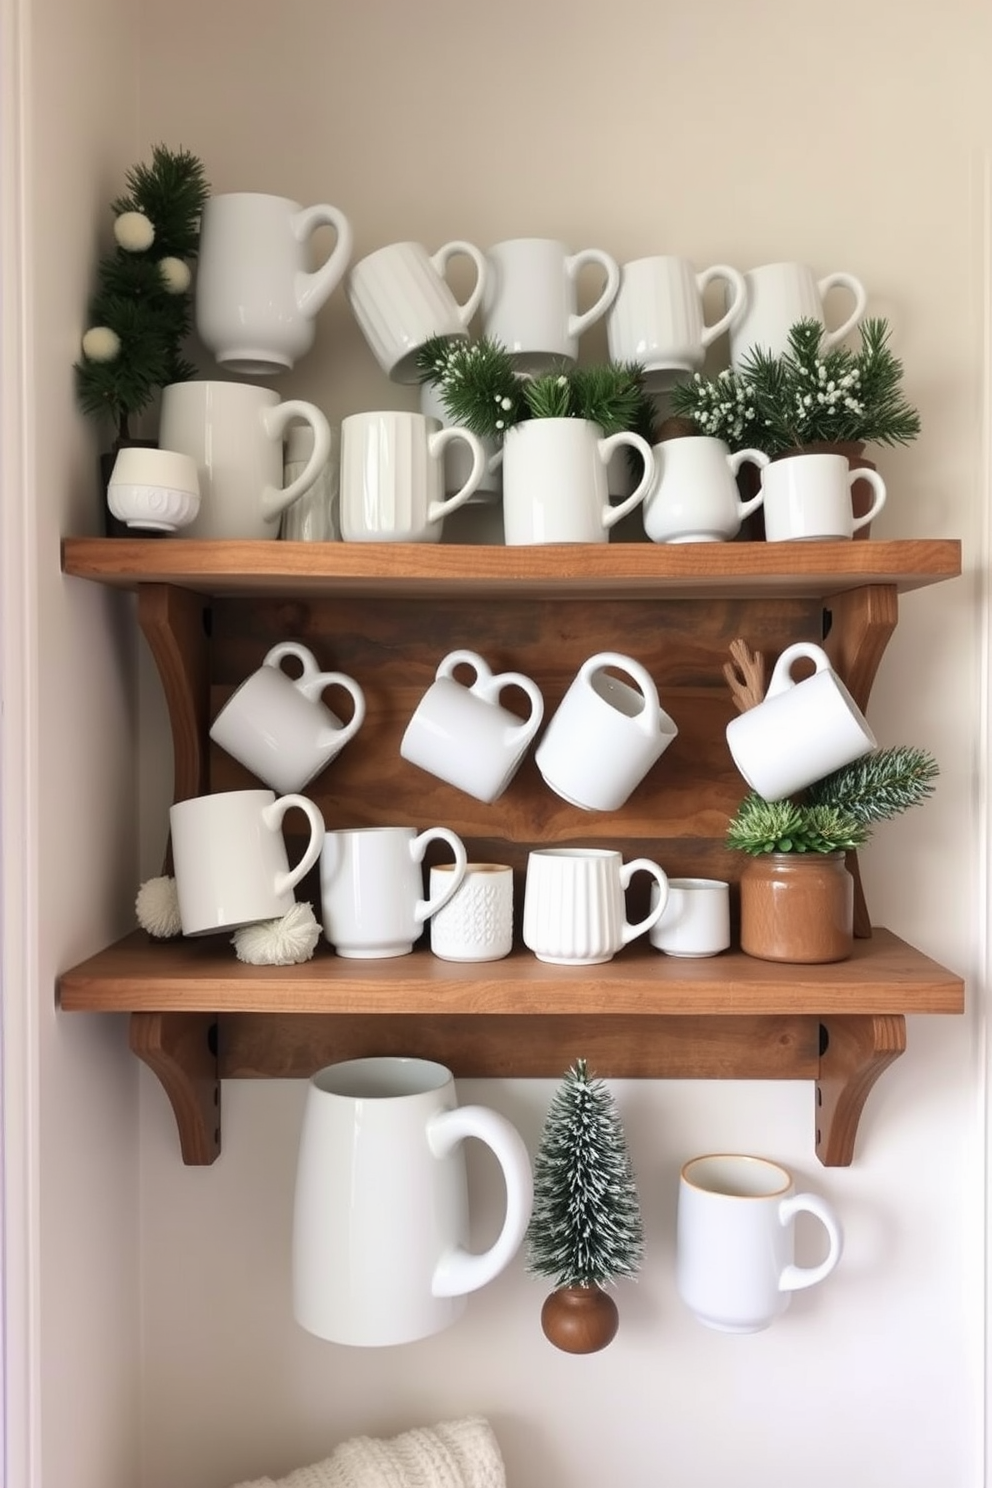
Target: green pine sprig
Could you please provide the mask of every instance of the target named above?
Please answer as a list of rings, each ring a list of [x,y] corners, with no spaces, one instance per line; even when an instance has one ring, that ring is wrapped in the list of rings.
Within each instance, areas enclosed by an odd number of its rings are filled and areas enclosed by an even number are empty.
[[[933,794],[939,771],[936,761],[926,750],[908,746],[901,746],[874,751],[815,783],[807,792],[807,802],[814,806],[834,808],[845,813],[866,828],[903,812],[919,804]]]
[[[115,216],[130,211],[140,211],[150,218],[156,229],[156,258],[169,255],[185,259],[195,258],[198,252],[200,217],[209,192],[203,165],[195,155],[184,149],[173,152],[161,144],[153,147],[151,164],[139,163],[128,169],[125,178],[127,191],[111,203]]]

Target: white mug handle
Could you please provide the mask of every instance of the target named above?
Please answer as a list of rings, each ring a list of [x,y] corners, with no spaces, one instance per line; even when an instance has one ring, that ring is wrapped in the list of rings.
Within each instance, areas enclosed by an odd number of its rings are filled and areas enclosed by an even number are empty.
[[[852,531],[856,531],[870,522],[884,507],[887,493],[884,481],[879,472],[866,468],[858,467],[851,470],[848,477],[848,485],[853,496],[853,488],[860,480],[870,484],[875,494],[873,504],[867,513],[853,519]]]
[[[484,448],[479,437],[469,430],[460,426],[449,426],[429,434],[428,447],[431,459],[443,460],[443,452],[447,445],[455,440],[460,440],[468,445],[473,457],[472,468],[463,486],[444,500],[430,502],[426,519],[432,523],[441,520],[444,516],[462,506],[477,490],[486,472],[486,457]]]
[[[747,288],[743,275],[733,267],[717,263],[696,275],[696,282],[700,297],[710,282],[723,280],[728,286],[727,307],[723,315],[711,325],[704,325],[701,339],[703,348],[707,347],[742,314],[746,306]]]
[[[476,266],[477,276],[475,285],[467,300],[458,306],[459,317],[463,325],[467,327],[479,306],[486,288],[488,272],[488,263],[482,251],[471,243],[461,240],[453,240],[444,245],[429,259],[441,277],[445,278],[448,261],[453,257],[460,255],[469,257]]]
[[[791,674],[792,665],[798,659],[805,658],[814,662],[816,672],[832,669],[828,655],[822,649],[814,644],[805,642],[798,642],[786,648],[779,657],[773,670],[765,695],[765,700],[785,692],[797,685]]]
[[[265,656],[263,664],[279,669],[282,659],[289,655],[300,661],[302,668],[300,676],[291,680],[294,687],[311,702],[316,702],[328,686],[339,685],[350,694],[353,705],[353,715],[347,724],[334,730],[333,740],[342,747],[360,728],[365,716],[365,699],[363,691],[355,680],[340,672],[320,672],[314,654],[300,642],[288,641],[275,645]]]
[[[602,250],[591,248],[579,251],[564,260],[567,276],[574,282],[583,266],[590,263],[598,264],[605,271],[606,280],[600,295],[591,307],[581,314],[571,313],[568,322],[568,337],[574,338],[579,336],[609,310],[619,290],[620,282],[620,271],[616,260]]]
[[[531,707],[528,717],[520,720],[518,725],[513,731],[513,736],[518,739],[522,737],[528,744],[535,735],[542,721],[544,712],[544,702],[543,695],[535,682],[525,675],[515,672],[506,672],[498,674],[491,675],[484,687],[475,686],[471,689],[488,700],[498,701],[499,696],[503,689],[512,685],[519,687],[528,697]]]
[[[750,463],[761,469],[770,464],[770,457],[762,451],[755,449],[743,449],[730,455],[728,461],[729,467],[735,478],[743,464]],[[764,489],[760,482],[757,495],[746,502],[740,501],[738,507],[738,516],[742,520],[760,507],[764,496]]]
[[[652,861],[645,858],[637,858],[622,866],[620,873],[621,886],[625,892],[634,873],[638,871],[645,871],[655,878],[660,890],[659,901],[644,919],[632,925],[625,920],[621,932],[622,945],[626,945],[633,939],[649,930],[660,918],[666,906],[669,893],[669,880],[663,869]]]
[[[277,442],[283,441],[289,424],[295,419],[301,420],[311,427],[314,438],[313,450],[300,475],[284,488],[267,485],[262,494],[262,507],[264,520],[275,523],[283,511],[310,488],[329,461],[331,452],[331,435],[329,423],[324,414],[314,404],[301,400],[288,400],[263,411],[263,425],[269,438]]]
[[[817,288],[821,301],[831,287],[842,287],[848,289],[854,297],[855,303],[854,309],[846,321],[833,330],[825,330],[821,343],[824,349],[834,346],[848,334],[860,321],[864,315],[867,307],[867,294],[860,280],[848,273],[837,272],[828,275],[818,281]]]
[[[262,809],[262,816],[266,826],[273,831],[281,827],[283,818],[288,810],[296,806],[308,817],[311,829],[310,841],[300,861],[288,873],[279,875],[274,886],[276,894],[281,895],[294,887],[319,858],[325,833],[325,824],[318,806],[307,797],[297,794],[286,794]]]
[[[467,854],[463,843],[455,833],[444,827],[433,827],[419,834],[410,844],[411,856],[414,862],[422,862],[426,849],[430,842],[440,840],[449,844],[454,856],[454,870],[449,880],[434,898],[420,899],[415,906],[414,917],[417,924],[421,924],[446,904],[461,884],[465,876],[467,861]]]
[[[502,1227],[494,1244],[484,1252],[474,1255],[460,1246],[453,1246],[439,1258],[431,1283],[432,1295],[440,1297],[460,1296],[478,1289],[496,1277],[514,1257],[525,1235],[533,1204],[533,1182],[529,1154],[521,1136],[506,1118],[485,1106],[463,1106],[435,1114],[427,1122],[428,1146],[435,1157],[444,1158],[464,1139],[475,1136],[492,1150],[501,1168],[505,1186],[506,1210]]]
[[[656,470],[653,450],[643,437],[628,431],[621,431],[598,441],[599,457],[605,469],[617,448],[625,446],[634,448],[641,454],[644,464],[644,472],[641,480],[630,496],[616,506],[605,504],[600,515],[603,529],[607,531],[642,502],[654,485]]]
[[[353,241],[350,222],[341,210],[328,204],[319,204],[302,209],[292,220],[292,230],[298,242],[305,242],[320,226],[332,226],[337,234],[334,247],[323,264],[312,272],[298,271],[295,278],[295,297],[298,308],[302,314],[313,317],[321,307],[342,278],[351,256]]]
[[[588,687],[593,673],[611,666],[626,673],[635,681],[644,698],[644,708],[634,721],[648,737],[656,738],[660,734],[662,713],[656,685],[647,670],[633,658],[619,653],[603,652],[592,656],[583,663],[575,679]]]
[[[779,1206],[779,1222],[784,1228],[798,1212],[809,1212],[821,1221],[827,1232],[829,1240],[828,1256],[818,1266],[806,1267],[790,1264],[785,1267],[779,1279],[779,1290],[791,1292],[809,1287],[824,1279],[833,1271],[840,1260],[843,1248],[843,1234],[839,1220],[830,1205],[816,1194],[800,1193],[782,1200]]]

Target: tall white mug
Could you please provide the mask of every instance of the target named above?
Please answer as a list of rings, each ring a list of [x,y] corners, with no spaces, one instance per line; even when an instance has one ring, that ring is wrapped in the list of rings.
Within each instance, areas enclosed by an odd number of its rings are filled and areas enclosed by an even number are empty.
[[[587,248],[572,254],[564,243],[550,238],[518,238],[497,243],[487,251],[488,271],[482,311],[485,334],[501,343],[508,351],[519,373],[538,374],[560,363],[577,361],[580,335],[608,312],[620,285],[620,272],[616,261],[602,249]],[[578,279],[585,266],[594,264],[604,275],[602,288],[593,303],[580,313],[578,309]]]
[[[522,935],[524,943],[543,962],[566,965],[589,965],[607,962],[630,941],[650,930],[663,913],[668,891],[668,879],[659,865],[643,857],[624,863],[618,851],[595,848],[538,849],[529,853],[526,874]],[[635,873],[644,871],[653,877],[658,896],[646,917],[632,924],[626,917],[625,893]]]
[[[351,254],[352,234],[349,221],[339,208],[324,203],[306,207],[284,197],[255,193],[230,193],[209,197],[202,215],[195,295],[196,327],[201,340],[225,369],[245,375],[271,375],[293,366],[314,344],[316,315],[343,276]],[[318,269],[309,269],[308,241],[318,228],[332,226],[336,235],[333,248]]]
[[[331,831],[326,834],[321,859],[321,895],[324,934],[339,956],[350,958],[388,958],[409,954],[426,921],[452,897],[465,875],[467,856],[461,839],[445,827],[433,827],[418,834],[414,827],[375,827]],[[424,898],[422,862],[429,845],[436,840],[445,843],[454,857],[454,870],[436,893]]]
[[[465,1311],[468,1295],[493,1280],[511,1262],[524,1237],[532,1206],[533,1187],[529,1156],[521,1136],[504,1116],[484,1106],[459,1106],[452,1072],[433,1061],[396,1057],[354,1059],[329,1066],[313,1075],[307,1090],[297,1164],[293,1219],[292,1268],[293,1312],[298,1323],[317,1337],[342,1345],[369,1347],[403,1344],[435,1334],[456,1321]],[[477,1254],[469,1249],[469,1205],[463,1145],[469,1137],[483,1142],[495,1156],[505,1184],[505,1207],[500,1231],[489,1249]]]
[[[654,455],[646,440],[636,433],[623,431],[604,438],[598,425],[588,420],[567,417],[529,419],[508,430],[503,445],[503,510],[506,545],[608,542],[610,529],[644,500],[654,480]],[[610,504],[607,469],[614,452],[627,446],[637,450],[644,462],[644,473],[631,494],[616,506]]]
[[[702,368],[707,347],[743,312],[747,293],[743,275],[729,265],[717,264],[697,273],[689,262],[679,257],[665,255],[639,259],[622,266],[619,291],[607,318],[609,355],[615,361],[639,363],[644,369],[643,382],[648,391],[659,392],[669,389],[679,377]],[[724,313],[708,324],[705,318],[704,292],[710,283],[724,283],[727,304]]]
[[[348,415],[341,423],[340,519],[342,539],[353,542],[440,542],[445,517],[470,500],[483,476],[486,462],[482,443],[474,433],[459,427],[441,428],[438,421],[416,412],[386,410]],[[465,444],[473,461],[463,486],[452,494],[444,496],[444,453],[451,445]]]
[[[760,266],[744,274],[747,291],[744,307],[731,323],[730,332],[731,363],[738,368],[752,348],[760,347],[773,357],[781,356],[788,348],[789,330],[801,319],[814,319],[824,324],[821,346],[826,349],[838,344],[863,319],[867,306],[867,294],[861,281],[851,274],[838,271],[817,279],[812,269],[801,263],[783,262]],[[843,288],[854,301],[848,316],[834,327],[828,330],[825,323],[824,300],[830,289]]]

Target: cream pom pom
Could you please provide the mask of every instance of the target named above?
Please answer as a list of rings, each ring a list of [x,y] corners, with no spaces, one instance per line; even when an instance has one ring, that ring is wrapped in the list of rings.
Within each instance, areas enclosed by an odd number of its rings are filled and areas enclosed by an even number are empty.
[[[175,878],[163,876],[145,881],[139,888],[135,903],[136,917],[141,928],[156,938],[169,938],[181,934],[181,924]]]
[[[93,362],[106,363],[116,359],[121,349],[120,338],[110,327],[98,326],[90,329],[83,336],[81,345],[84,356]]]
[[[173,256],[166,256],[160,260],[158,266],[163,279],[166,291],[171,294],[183,294],[189,289],[191,282],[191,272],[187,264],[180,258]]]
[[[128,252],[136,253],[145,251],[152,246],[155,238],[155,230],[151,221],[144,213],[137,211],[130,211],[122,214],[116,218],[113,229],[115,240],[121,248]]]
[[[263,965],[292,965],[311,959],[320,936],[320,929],[310,903],[297,903],[281,918],[245,926],[235,932],[232,939],[238,959],[248,964]]]

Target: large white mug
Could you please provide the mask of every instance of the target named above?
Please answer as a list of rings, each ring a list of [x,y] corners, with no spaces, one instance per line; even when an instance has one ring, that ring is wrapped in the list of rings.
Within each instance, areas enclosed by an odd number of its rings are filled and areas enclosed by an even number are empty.
[[[769,462],[769,456],[757,449],[745,449],[732,453],[722,440],[704,435],[668,439],[653,446],[656,476],[642,506],[643,527],[648,537],[656,543],[673,543],[730,541],[738,534],[743,520],[761,506],[764,493],[760,488],[755,496],[742,500],[736,479],[741,466],[749,463],[762,470]]]
[[[576,362],[582,333],[605,315],[612,304],[620,284],[620,272],[616,261],[605,251],[590,247],[572,254],[564,243],[551,238],[519,238],[497,243],[487,251],[488,273],[482,309],[485,334],[505,346],[519,373],[538,374],[562,362]],[[602,289],[592,305],[578,313],[578,278],[584,266],[596,265],[605,276]]]
[[[727,742],[736,766],[753,791],[768,801],[781,801],[877,748],[877,739],[822,648],[811,643],[797,642],[781,653],[775,665],[763,700],[731,720],[726,729]],[[801,657],[814,661],[815,673],[795,682],[791,669]]]
[[[535,762],[546,784],[562,798],[586,810],[612,811],[620,808],[678,733],[677,725],[661,707],[656,686],[646,669],[633,658],[612,651],[594,654],[583,663],[554,714],[535,752]],[[626,672],[635,686],[611,674],[610,668]]]
[[[324,822],[318,807],[305,796],[290,794],[277,798],[272,790],[251,789],[210,794],[173,804],[170,809],[171,841],[182,934],[192,936],[230,931],[244,925],[282,917],[295,904],[294,888],[319,858],[324,836]],[[290,870],[282,831],[284,815],[293,808],[302,811],[310,824],[310,837],[301,859]]]
[[[609,355],[615,361],[640,363],[645,387],[653,393],[668,390],[681,375],[701,369],[708,346],[743,312],[747,292],[743,276],[733,267],[717,263],[697,273],[686,259],[666,255],[639,259],[622,266],[619,291],[607,317]],[[723,314],[707,325],[703,295],[712,282],[725,283],[726,308]]]
[[[485,469],[485,454],[478,436],[460,427],[441,428],[438,421],[416,412],[390,411],[356,413],[343,419],[341,429],[340,518],[342,539],[353,542],[440,542],[445,516],[463,506],[477,489]],[[460,442],[468,447],[473,463],[463,486],[449,497],[443,494],[443,461],[445,449]]]
[[[815,541],[851,539],[856,531],[866,526],[883,509],[886,499],[886,484],[878,472],[869,468],[852,468],[844,455],[831,453],[807,453],[767,463],[761,474],[761,489],[763,498],[766,541]],[[860,481],[868,484],[874,493],[871,507],[857,518],[853,514],[853,490]]]
[[[847,272],[833,272],[817,280],[812,269],[801,263],[781,262],[761,266],[746,272],[744,276],[747,291],[745,305],[730,325],[730,351],[732,365],[740,367],[752,349],[758,346],[775,358],[787,351],[790,328],[801,320],[811,319],[824,323],[824,299],[832,288],[842,288],[853,297],[853,308],[840,324],[829,330],[825,326],[820,347],[827,349],[837,344],[863,319],[867,306],[867,294],[861,281]]]
[[[281,793],[298,792],[329,764],[361,727],[365,714],[365,698],[359,683],[342,672],[321,672],[313,653],[300,642],[286,641],[270,649],[259,668],[245,679],[222,707],[210,730],[210,738],[261,780]],[[330,687],[340,687],[351,697],[351,716],[346,724],[323,702],[323,693]],[[296,660],[303,670],[292,678],[281,667],[287,657]]]
[[[256,193],[235,193],[210,196],[202,213],[195,295],[196,327],[201,340],[225,369],[245,375],[270,375],[291,367],[310,349],[315,338],[315,316],[344,275],[352,251],[352,231],[348,220],[339,208],[324,203],[306,207],[282,197]],[[336,235],[334,247],[318,269],[309,269],[308,241],[318,228],[332,226]]]
[[[418,834],[414,827],[374,827],[331,831],[326,834],[321,859],[321,895],[324,934],[339,956],[350,958],[387,958],[409,954],[427,919],[446,903],[464,879],[467,857],[463,843],[457,835],[444,827],[433,827]],[[423,897],[423,858],[430,843],[443,841],[453,853],[455,867],[448,881],[436,893]]]
[[[693,1158],[683,1166],[680,1176],[677,1213],[676,1270],[677,1290],[683,1302],[703,1325],[722,1332],[751,1333],[765,1329],[788,1308],[793,1293],[822,1281],[834,1270],[842,1255],[843,1237],[839,1219],[827,1200],[809,1192],[797,1193],[791,1173],[777,1163],[762,1158],[735,1154],[715,1154]],[[826,1231],[829,1249],[818,1265],[800,1266],[795,1263],[795,1217],[806,1212],[818,1219]]]
[[[604,438],[598,425],[585,419],[567,418],[531,418],[509,429],[503,443],[503,510],[506,545],[608,542],[610,529],[645,499],[654,479],[654,455],[646,440],[636,433],[623,431]],[[617,505],[611,507],[606,470],[615,451],[624,447],[635,448],[645,462],[642,477],[631,494]]]
[[[452,240],[431,255],[420,243],[408,241],[392,243],[371,253],[353,266],[346,282],[346,292],[356,320],[378,363],[392,380],[401,384],[418,382],[417,354],[426,341],[439,336],[454,340],[467,337],[469,324],[483,297],[488,269],[483,252],[468,241]],[[457,300],[445,277],[449,260],[459,256],[468,257],[475,266],[476,276],[473,288],[463,303]]]
[[[494,1279],[512,1260],[522,1242],[531,1213],[533,1188],[529,1156],[521,1136],[504,1116],[484,1106],[459,1106],[450,1070],[431,1061],[396,1056],[343,1061],[318,1071],[308,1084],[298,1154],[293,1217],[292,1266],[293,1312],[298,1323],[316,1336],[337,1344],[365,1347],[403,1344],[435,1334],[456,1321],[465,1310],[468,1295]],[[489,1249],[477,1254],[469,1250],[469,1207],[463,1143],[471,1137],[483,1142],[495,1156],[505,1184],[505,1209],[500,1231]]]
[[[589,965],[607,962],[630,941],[650,930],[662,914],[668,891],[668,879],[660,866],[647,858],[637,858],[625,864],[617,850],[595,848],[555,848],[530,851],[526,872],[522,935],[524,943],[543,962],[567,965]],[[631,924],[626,917],[625,893],[634,874],[643,871],[654,877],[659,896],[643,920]]]
[[[159,446],[188,455],[196,462],[201,498],[197,517],[181,530],[180,537],[198,539],[277,539],[282,511],[312,487],[331,456],[331,432],[325,415],[313,404],[299,400],[282,401],[274,389],[225,381],[191,381],[167,385],[162,392],[159,433]],[[313,430],[313,449],[301,474],[284,487],[284,445],[291,423],[300,419]]]
[[[498,799],[508,787],[543,719],[544,699],[535,681],[517,672],[494,674],[482,656],[464,648],[451,653],[439,663],[434,681],[421,699],[404,733],[400,747],[401,757],[488,804]],[[528,717],[522,718],[500,705],[500,694],[511,685],[524,691],[529,701]],[[459,665],[471,667],[476,675],[468,687],[454,678],[454,672]]]

